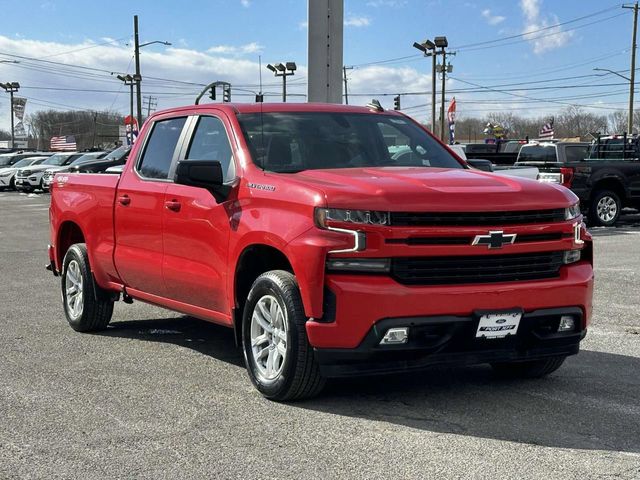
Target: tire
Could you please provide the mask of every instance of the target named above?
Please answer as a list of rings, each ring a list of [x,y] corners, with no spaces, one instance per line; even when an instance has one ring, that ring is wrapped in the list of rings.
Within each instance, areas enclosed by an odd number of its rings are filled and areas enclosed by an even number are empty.
[[[108,293],[95,284],[91,272],[85,243],[79,243],[71,246],[64,257],[61,279],[61,287],[64,311],[69,325],[77,332],[89,332],[103,330],[108,326],[113,313],[114,301],[110,298]]]
[[[12,177],[11,181],[10,179],[9,189],[12,190],[16,190],[15,182],[15,178]]]
[[[613,226],[617,221],[621,213],[622,207],[622,203],[620,197],[614,192],[610,190],[599,190],[592,198],[589,211],[590,220],[592,225],[601,226]]]
[[[497,374],[504,377],[517,378],[540,378],[550,374],[558,369],[564,362],[567,356],[557,356],[545,359],[525,362],[497,363],[492,363],[491,366]]]
[[[295,276],[287,271],[275,270],[260,275],[253,284],[244,307],[242,323],[242,344],[245,362],[250,379],[259,392],[268,399],[279,401],[298,400],[315,396],[323,389],[326,380],[321,376],[312,348],[309,344],[305,326],[307,320]]]

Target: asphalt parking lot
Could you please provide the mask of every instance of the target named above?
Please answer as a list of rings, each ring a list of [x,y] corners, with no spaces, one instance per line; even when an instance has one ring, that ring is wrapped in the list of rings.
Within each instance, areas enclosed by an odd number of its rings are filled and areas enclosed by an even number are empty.
[[[594,319],[582,351],[556,373],[544,380],[512,381],[496,379],[488,367],[441,369],[399,377],[333,382],[321,397],[301,403],[279,404],[264,400],[253,388],[243,368],[241,354],[235,349],[231,331],[138,302],[128,306],[119,301],[109,330],[99,334],[78,334],[68,328],[62,312],[58,280],[45,271],[49,196],[0,192],[0,459],[0,478],[563,478],[640,478],[640,215],[626,215],[620,227],[593,229],[596,248],[596,286]]]

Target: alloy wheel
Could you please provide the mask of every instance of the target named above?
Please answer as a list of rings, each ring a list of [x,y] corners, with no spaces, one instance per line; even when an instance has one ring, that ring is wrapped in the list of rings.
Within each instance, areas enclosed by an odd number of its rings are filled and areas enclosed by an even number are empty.
[[[618,212],[618,206],[615,199],[609,196],[604,196],[598,201],[596,209],[598,217],[602,222],[607,223],[612,221],[616,216]]]
[[[79,264],[75,259],[68,263],[65,281],[65,298],[70,316],[73,320],[77,320],[82,315],[83,309],[83,280]]]
[[[287,345],[288,321],[286,312],[275,297],[271,295],[264,295],[256,303],[252,314],[250,331],[251,349],[251,357],[259,377],[266,383],[273,383],[282,373],[288,352]]]

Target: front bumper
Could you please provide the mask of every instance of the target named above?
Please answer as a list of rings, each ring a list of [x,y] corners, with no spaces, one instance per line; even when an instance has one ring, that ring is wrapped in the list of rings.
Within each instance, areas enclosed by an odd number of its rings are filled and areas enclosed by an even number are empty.
[[[372,374],[384,374],[417,370],[434,365],[466,365],[497,362],[512,362],[536,360],[552,356],[566,356],[579,353],[579,343],[586,334],[586,329],[581,329],[583,313],[581,308],[569,307],[556,309],[543,309],[525,313],[520,321],[517,335],[499,339],[479,339],[475,337],[479,315],[394,318],[382,320],[371,328],[359,346],[353,349],[314,349],[323,376],[328,377],[341,377]],[[394,345],[380,345],[380,341],[388,328],[409,326],[409,339],[406,344]],[[557,333],[560,315],[570,315],[579,320],[574,331]]]
[[[446,316],[472,318],[478,310],[499,311],[521,309],[526,316],[538,310],[565,308],[569,307],[579,309],[581,313],[580,331],[586,330],[592,310],[593,280],[593,269],[589,261],[582,261],[562,267],[558,278],[532,281],[495,283],[464,285],[414,286],[401,285],[390,277],[341,274],[326,274],[324,318],[307,321],[306,328],[309,341],[315,349],[357,349],[374,326],[385,319],[441,317]]]

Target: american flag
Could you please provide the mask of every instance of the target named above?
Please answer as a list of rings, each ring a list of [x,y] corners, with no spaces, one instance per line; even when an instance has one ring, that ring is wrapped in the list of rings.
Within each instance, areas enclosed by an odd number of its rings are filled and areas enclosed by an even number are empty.
[[[50,143],[50,147],[52,151],[75,151],[77,147],[75,138],[72,134],[67,136],[55,136],[51,138]]]
[[[554,120],[552,117],[547,123],[543,125],[539,133],[539,138],[544,139],[552,139],[554,136],[554,131],[553,126]]]

